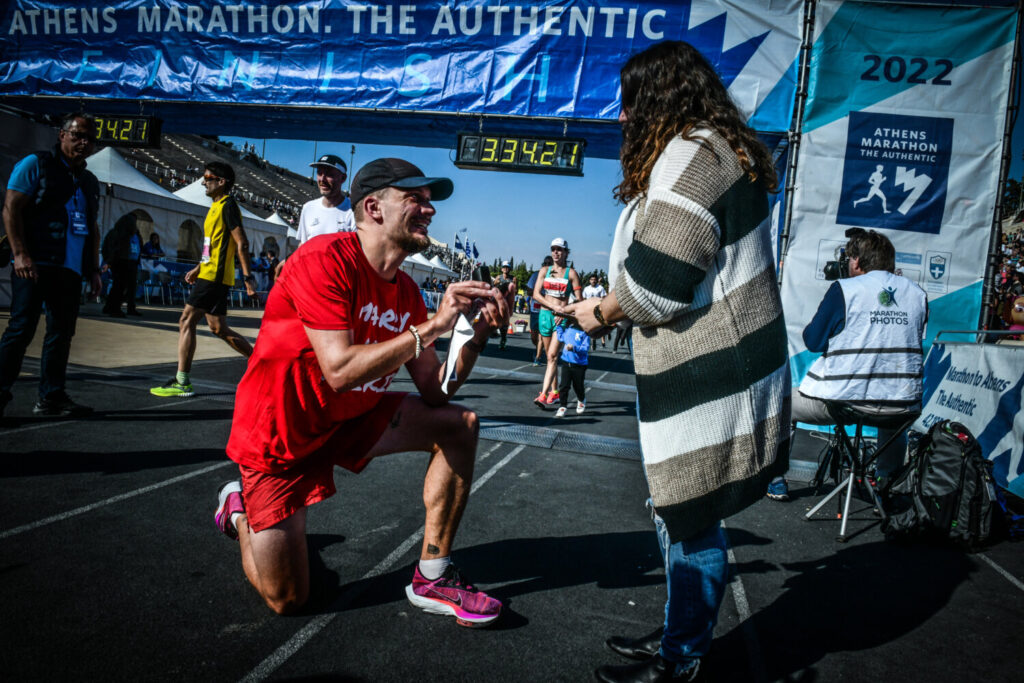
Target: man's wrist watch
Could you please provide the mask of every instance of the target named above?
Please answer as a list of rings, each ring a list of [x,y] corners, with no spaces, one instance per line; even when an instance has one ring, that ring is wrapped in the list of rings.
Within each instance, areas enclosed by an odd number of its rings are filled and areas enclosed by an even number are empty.
[[[601,311],[600,303],[595,305],[593,312],[594,316],[599,323],[603,326],[607,327],[608,325]]]
[[[255,282],[256,280],[255,276],[253,274],[249,274],[244,276],[243,280],[246,282]]]

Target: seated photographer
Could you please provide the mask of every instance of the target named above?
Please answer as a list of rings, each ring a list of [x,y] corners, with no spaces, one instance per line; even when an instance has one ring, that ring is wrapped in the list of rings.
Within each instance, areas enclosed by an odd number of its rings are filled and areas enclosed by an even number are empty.
[[[803,332],[803,340],[809,351],[823,353],[811,366],[792,398],[792,421],[818,425],[835,424],[826,407],[826,400],[855,404],[859,412],[880,416],[920,410],[922,390],[922,341],[927,315],[927,304],[925,292],[913,281],[895,274],[895,250],[888,238],[878,232],[852,228],[845,233],[850,238],[839,264],[838,280],[828,289],[814,316]],[[886,478],[902,465],[906,447],[905,435],[890,444],[875,460],[876,478]],[[769,484],[768,497],[778,500],[788,499],[788,486],[780,476]],[[894,435],[894,430],[879,428],[879,444]]]

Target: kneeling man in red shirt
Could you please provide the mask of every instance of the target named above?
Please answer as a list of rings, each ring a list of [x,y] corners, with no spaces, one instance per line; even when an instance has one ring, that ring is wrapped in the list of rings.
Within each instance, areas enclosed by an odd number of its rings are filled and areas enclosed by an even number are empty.
[[[468,376],[492,329],[508,326],[509,302],[490,283],[467,281],[448,286],[435,315],[430,319],[416,283],[398,268],[407,257],[428,247],[428,227],[435,212],[432,202],[448,198],[454,189],[450,179],[426,177],[412,163],[392,158],[371,161],[356,174],[350,192],[358,232],[317,236],[301,246],[287,261],[269,296],[255,349],[238,387],[227,455],[239,465],[241,478],[221,487],[215,519],[222,532],[239,540],[245,574],[269,607],[277,613],[294,612],[308,600],[310,583],[306,536],[306,509],[334,494],[333,469],[336,465],[358,473],[377,455],[422,450],[431,454],[422,490],[427,513],[420,559],[406,592],[411,603],[429,612],[454,615],[461,625],[480,626],[496,619],[502,603],[469,585],[450,562],[451,546],[469,495],[478,437],[477,414],[447,401]],[[472,319],[477,310],[481,315],[457,360],[456,377],[442,392],[443,370],[432,343],[454,327],[461,313]],[[406,366],[420,394],[388,392],[389,385],[402,364]]]

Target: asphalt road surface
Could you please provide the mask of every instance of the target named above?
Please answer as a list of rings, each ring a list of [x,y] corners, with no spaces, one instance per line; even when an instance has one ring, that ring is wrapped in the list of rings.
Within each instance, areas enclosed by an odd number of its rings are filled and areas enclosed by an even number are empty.
[[[0,432],[0,680],[347,681],[588,681],[599,664],[622,662],[603,644],[608,635],[645,635],[663,619],[664,574],[649,516],[637,441],[632,364],[628,356],[597,348],[590,360],[586,413],[558,419],[532,405],[544,368],[533,366],[528,335],[513,335],[505,352],[492,341],[457,400],[479,412],[483,424],[472,495],[458,534],[454,558],[469,580],[504,602],[503,616],[489,629],[462,629],[452,618],[420,613],[405,599],[423,523],[421,490],[426,454],[411,453],[382,457],[357,476],[336,469],[338,495],[310,509],[309,523],[315,590],[309,609],[299,616],[277,617],[263,605],[242,574],[237,544],[218,533],[212,521],[217,487],[238,473],[224,455],[236,386],[245,362],[205,332],[193,376],[199,394],[192,399],[158,399],[147,391],[173,374],[176,308],[145,307],[143,320],[98,319],[98,305],[89,304],[78,328],[68,390],[75,399],[97,409],[85,420],[38,420],[31,413],[38,362],[29,357]],[[1004,543],[972,556],[946,548],[887,544],[869,505],[855,500],[849,543],[838,544],[834,505],[810,523],[802,515],[817,500],[805,483],[826,442],[801,432],[793,452],[793,502],[762,501],[726,521],[732,576],[706,666],[717,681],[1020,681],[1021,618],[1024,613],[1024,545]],[[256,334],[258,311],[229,321],[249,336]],[[400,373],[394,389],[411,390],[412,384]]]

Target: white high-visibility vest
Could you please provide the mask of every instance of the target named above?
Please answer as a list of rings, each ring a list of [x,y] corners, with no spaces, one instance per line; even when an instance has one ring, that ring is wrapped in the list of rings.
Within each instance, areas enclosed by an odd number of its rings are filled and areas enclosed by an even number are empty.
[[[926,294],[917,284],[906,278],[879,269],[853,278],[838,280],[845,300],[845,326],[839,334],[829,340],[827,351],[813,363],[799,387],[800,394],[815,398],[853,402],[882,402],[911,403],[920,401],[922,392],[922,341],[927,314]]]

